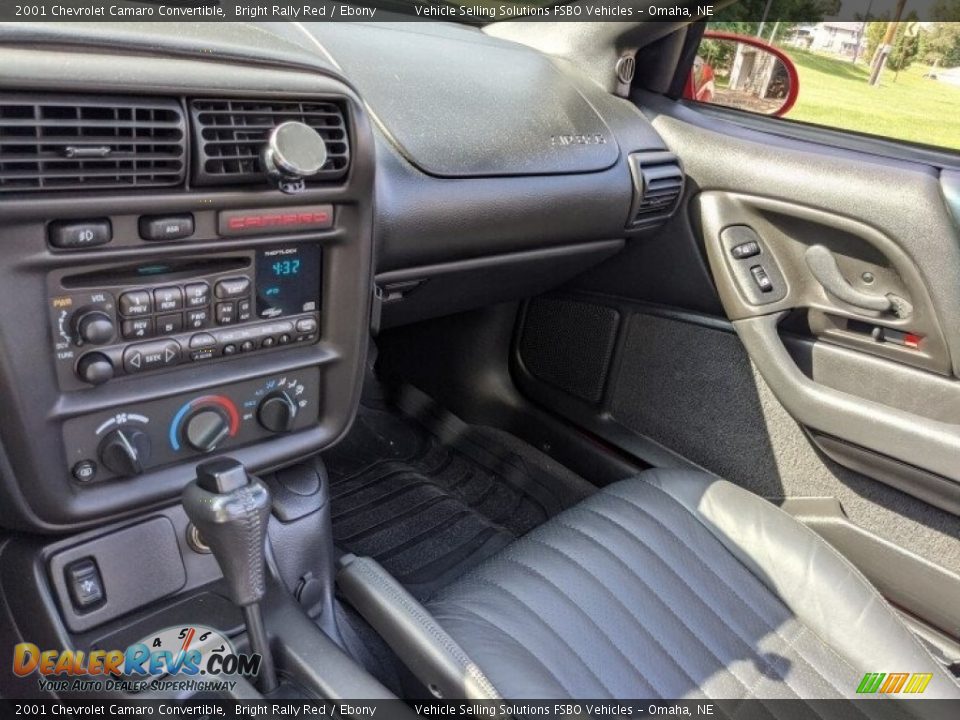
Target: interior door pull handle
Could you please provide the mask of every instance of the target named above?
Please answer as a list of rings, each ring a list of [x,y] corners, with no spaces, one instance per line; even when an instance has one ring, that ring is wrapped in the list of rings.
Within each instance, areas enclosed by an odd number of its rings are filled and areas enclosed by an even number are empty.
[[[893,310],[894,304],[891,298],[885,295],[879,295],[861,292],[850,284],[841,273],[833,253],[823,245],[813,245],[806,250],[805,257],[808,267],[815,278],[827,292],[842,301],[859,308],[872,311],[883,312]]]

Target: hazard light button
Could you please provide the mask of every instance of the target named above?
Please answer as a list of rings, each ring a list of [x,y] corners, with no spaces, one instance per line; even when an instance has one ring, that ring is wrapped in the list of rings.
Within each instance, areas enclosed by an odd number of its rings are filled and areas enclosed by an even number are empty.
[[[131,374],[173,366],[179,364],[182,358],[181,346],[177,342],[170,340],[163,340],[133,345],[126,348],[123,355],[123,365],[126,373]]]

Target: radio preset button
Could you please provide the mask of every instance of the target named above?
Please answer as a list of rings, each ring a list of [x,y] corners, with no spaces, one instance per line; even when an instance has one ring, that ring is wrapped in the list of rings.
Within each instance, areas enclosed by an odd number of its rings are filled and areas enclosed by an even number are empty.
[[[124,320],[122,324],[122,334],[125,339],[145,339],[152,336],[153,322],[150,318],[139,318],[131,320]]]
[[[187,329],[193,330],[202,329],[206,327],[209,321],[209,310],[191,310],[186,313],[186,323]]]
[[[210,304],[210,295],[209,284],[202,282],[200,283],[193,283],[185,285],[186,306],[191,308],[202,307]]]
[[[250,340],[245,340],[240,346],[241,352],[248,352],[254,350],[255,346],[254,342]]]
[[[183,329],[183,315],[179,313],[157,316],[156,323],[156,333],[159,335],[167,335],[179,332]]]
[[[228,344],[223,347],[222,352],[223,356],[229,356],[234,355],[237,351],[236,345],[232,344]]]
[[[215,288],[215,294],[218,299],[228,299],[241,298],[247,296],[250,292],[251,283],[249,278],[245,277],[232,278],[224,279],[217,282]]]
[[[178,310],[183,307],[183,296],[180,287],[165,287],[154,290],[154,298],[155,308],[157,312],[168,312]]]
[[[152,308],[150,292],[145,291],[135,291],[122,294],[119,299],[119,306],[120,314],[126,317],[136,317],[150,314]]]
[[[125,371],[130,374],[172,366],[178,364],[181,358],[181,348],[177,342],[170,340],[130,345],[123,353],[123,363]]]
[[[215,317],[217,325],[224,325],[233,324],[236,320],[236,303],[232,302],[221,302],[216,304],[215,311]]]

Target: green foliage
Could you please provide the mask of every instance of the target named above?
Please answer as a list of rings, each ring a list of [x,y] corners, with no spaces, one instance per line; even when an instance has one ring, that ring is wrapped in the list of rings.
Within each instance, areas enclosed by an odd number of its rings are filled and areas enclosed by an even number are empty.
[[[929,33],[925,33],[924,40],[919,54],[925,62],[932,64],[936,63],[941,67],[955,67],[960,66],[960,22],[938,22],[933,24]]]
[[[889,13],[883,13],[873,21],[867,22],[865,31],[866,41],[866,57],[871,63],[884,37],[889,20]]]
[[[917,21],[917,13],[912,11],[898,26],[892,49],[887,61],[887,67],[896,72],[902,71],[910,66],[920,51],[920,45],[921,33],[911,36],[906,33],[909,24]]]

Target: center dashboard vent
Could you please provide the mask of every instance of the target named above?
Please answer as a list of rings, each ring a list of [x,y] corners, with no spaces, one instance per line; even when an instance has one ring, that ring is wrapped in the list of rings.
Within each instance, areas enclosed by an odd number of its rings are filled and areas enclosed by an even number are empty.
[[[662,223],[674,213],[678,206],[683,192],[685,177],[677,157],[671,153],[663,151],[631,153],[628,160],[634,188],[633,199],[627,227],[633,229]]]
[[[194,128],[196,155],[194,182],[198,185],[247,184],[266,182],[267,176],[260,164],[260,152],[272,129],[284,122],[300,121],[314,128],[326,143],[328,157],[324,166],[310,181],[330,181],[344,176],[349,166],[349,142],[344,112],[336,103],[323,101],[232,100],[221,99],[195,99],[190,101],[190,110]]]
[[[167,99],[0,93],[0,193],[79,189],[86,190],[179,186],[184,182],[186,163],[186,124],[181,106],[176,100]]]

